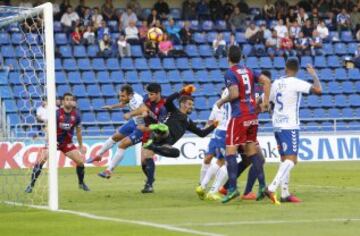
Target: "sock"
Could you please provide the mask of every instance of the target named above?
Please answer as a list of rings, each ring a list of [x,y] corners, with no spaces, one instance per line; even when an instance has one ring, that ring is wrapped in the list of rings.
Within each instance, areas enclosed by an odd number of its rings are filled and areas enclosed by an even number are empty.
[[[31,187],[34,187],[35,183],[37,179],[40,175],[42,170],[43,165],[41,164],[35,164],[35,165],[32,172],[31,177]]]
[[[286,197],[290,196],[289,187],[290,173],[288,173],[283,179],[281,183],[281,198],[288,198]]]
[[[141,164],[142,170],[146,177],[147,177],[148,174],[146,170],[146,161],[144,160]]]
[[[84,183],[84,179],[85,171],[84,172],[85,167],[83,166],[77,166],[76,169],[76,171],[78,179],[79,184],[83,184]]]
[[[244,195],[246,195],[251,192],[255,182],[257,178],[257,173],[254,167],[255,166],[251,166],[250,171],[249,169],[248,175],[246,187],[244,193]]]
[[[227,169],[226,165],[223,165],[217,172],[214,182],[210,190],[210,193],[214,194],[218,192],[220,188],[226,181],[228,177],[227,170]]]
[[[268,190],[272,192],[275,192],[278,187],[281,183],[281,182],[286,176],[294,166],[294,162],[290,160],[286,160],[280,164],[278,171],[275,177],[272,182],[268,187]]]
[[[216,174],[220,167],[218,164],[214,163],[212,164],[211,164],[205,175],[205,176],[202,181],[201,184],[202,188],[206,188],[207,186],[207,185],[213,176]]]
[[[230,179],[228,180],[229,184],[228,189],[231,191],[235,191],[237,188],[237,167],[238,167],[236,159],[236,155],[230,155],[226,156],[226,157],[228,177]]]
[[[152,186],[152,185],[154,181],[155,164],[153,158],[146,158],[145,161],[146,165],[147,181],[146,183],[151,186]]]
[[[265,179],[264,171],[263,166],[263,160],[261,156],[257,154],[254,155],[250,157],[252,162],[252,168],[253,166],[255,170],[257,175],[257,178],[259,182],[260,188],[262,188],[266,186]]]
[[[124,155],[125,149],[117,148],[117,150],[115,154],[111,160],[111,161],[107,169],[108,170],[113,171],[118,164],[122,161]]]
[[[237,165],[238,165],[237,170],[237,177],[239,177],[246,169],[249,165],[246,165],[244,161],[240,161]]]
[[[105,142],[101,148],[98,153],[98,155],[102,156],[103,154],[111,148],[112,148],[112,147],[116,142],[111,138],[113,137],[109,137]]]
[[[200,179],[199,183],[201,184],[201,183],[205,176],[208,169],[209,169],[210,165],[211,164],[207,164],[203,162],[201,167],[200,174]]]

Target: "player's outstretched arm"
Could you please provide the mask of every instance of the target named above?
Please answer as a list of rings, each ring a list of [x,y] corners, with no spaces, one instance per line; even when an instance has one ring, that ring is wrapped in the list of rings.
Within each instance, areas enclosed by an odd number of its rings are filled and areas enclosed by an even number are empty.
[[[229,92],[227,96],[218,100],[216,104],[217,104],[218,108],[219,108],[223,105],[228,102],[230,102],[238,98],[239,96],[239,90],[237,85],[232,85],[228,87]]]
[[[258,79],[259,83],[261,83],[263,86],[264,95],[262,100],[261,107],[261,111],[263,112],[268,110],[269,108],[270,91],[271,89],[271,81],[269,77],[263,74],[261,74]]]
[[[317,75],[316,71],[311,64],[308,64],[307,66],[307,70],[310,75],[311,75],[313,79],[313,83],[310,91],[315,94],[320,95],[322,94],[322,88],[321,83]]]
[[[200,137],[205,137],[209,134],[217,127],[218,123],[217,121],[214,122],[209,126],[203,129],[198,128],[195,123],[191,120],[189,122],[188,130],[193,133],[199,136]]]
[[[121,103],[117,103],[119,104],[107,105],[102,107],[102,109],[110,110],[118,108],[124,108],[125,106],[125,104]]]
[[[148,107],[144,104],[141,105],[136,109],[127,113],[124,114],[124,119],[127,120],[131,119],[132,117],[139,116],[143,116],[143,117],[147,116],[148,111],[149,111]]]

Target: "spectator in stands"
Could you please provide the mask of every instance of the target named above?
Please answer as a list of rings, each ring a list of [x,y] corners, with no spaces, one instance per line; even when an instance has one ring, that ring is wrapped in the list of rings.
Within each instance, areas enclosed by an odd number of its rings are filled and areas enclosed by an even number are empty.
[[[93,30],[93,27],[89,25],[89,26],[86,27],[86,30],[83,35],[84,43],[87,45],[91,45],[95,43],[95,34]]]
[[[296,51],[292,48],[294,48],[294,45],[292,40],[289,36],[288,33],[285,33],[284,37],[280,39],[280,55],[287,57],[296,55]]]
[[[82,36],[80,30],[81,29],[77,26],[71,34],[71,40],[73,44],[77,44],[78,45],[80,44],[82,40]]]
[[[303,26],[308,18],[309,18],[307,14],[303,8],[299,8],[298,14],[297,16],[297,20],[300,26]]]
[[[289,29],[292,24],[292,22],[297,21],[297,13],[294,8],[289,8],[289,11],[287,16],[286,14],[286,19],[285,24]]]
[[[84,17],[85,9],[88,8],[85,4],[85,0],[79,0],[79,5],[75,8],[75,12],[77,13],[80,18],[83,18]]]
[[[320,15],[325,15],[326,12],[329,12],[331,7],[330,6],[332,0],[319,0],[316,5],[320,13]]]
[[[131,8],[136,15],[142,19],[144,19],[141,6],[138,0],[129,0],[127,4],[127,8]]]
[[[276,26],[274,28],[277,32],[277,36],[278,38],[282,38],[285,37],[285,34],[288,33],[288,29],[287,28],[284,24],[284,23],[283,19],[279,19]]]
[[[329,36],[329,31],[326,25],[325,24],[324,20],[320,20],[320,21],[316,29],[319,34],[320,38],[323,40],[327,40]]]
[[[149,30],[147,21],[145,19],[143,22],[142,20],[142,25],[140,26],[138,30],[139,32],[139,38],[142,44],[147,38],[147,34],[148,30]]]
[[[312,36],[313,30],[314,30],[311,24],[311,22],[308,18],[308,20],[306,20],[305,24],[302,28],[302,32],[304,33],[304,37],[309,38],[313,37]]]
[[[313,6],[312,1],[310,0],[302,0],[298,2],[297,5],[300,8],[304,9],[305,12],[310,12]]]
[[[230,17],[229,19],[229,23],[232,31],[234,32],[238,30],[245,30],[245,24],[247,16],[245,13],[240,12],[240,9],[237,7],[235,7],[234,11]]]
[[[337,30],[339,33],[343,30],[350,30],[351,28],[350,16],[347,12],[345,8],[342,8],[341,12],[337,15],[336,19],[337,23]]]
[[[193,37],[193,31],[190,27],[190,22],[185,20],[184,25],[180,32],[181,42],[182,40],[183,45],[192,44],[193,42],[192,35]]]
[[[196,4],[195,0],[185,0],[182,4],[182,19],[185,20],[194,20],[196,17]]]
[[[157,53],[157,47],[156,43],[150,40],[146,40],[144,43],[144,54],[146,58],[147,56],[147,58],[155,56]]]
[[[77,13],[73,11],[72,7],[70,6],[69,6],[66,11],[61,18],[61,23],[63,27],[64,32],[69,33],[69,34],[73,31],[74,27],[78,24],[80,19]]]
[[[336,15],[332,12],[330,11],[326,13],[326,18],[324,19],[325,23],[329,30],[329,31],[333,31],[336,30]]]
[[[227,48],[230,48],[232,46],[238,46],[238,43],[236,42],[236,38],[234,33],[232,33],[230,34],[229,45],[228,43]]]
[[[201,0],[197,3],[196,10],[196,11],[198,18],[199,21],[208,20],[209,18],[210,11],[209,10],[209,6],[207,2],[207,0]]]
[[[174,19],[172,18],[169,19],[169,24],[166,28],[166,31],[170,39],[175,45],[180,44],[181,40],[180,39],[180,27],[178,27],[175,23]]]
[[[241,0],[237,3],[237,7],[239,8],[242,13],[249,14],[249,7],[245,0]]]
[[[107,24],[105,20],[102,20],[101,25],[102,26],[97,29],[97,36],[98,40],[104,39],[103,38],[105,34],[110,34],[110,30],[107,26]]]
[[[125,37],[128,43],[132,45],[135,44],[139,44],[139,35],[138,37],[139,32],[136,26],[134,21],[130,21],[128,26],[125,29]]]
[[[154,9],[156,9],[159,15],[162,20],[166,20],[169,13],[170,13],[169,6],[164,0],[158,0],[154,5]]]
[[[218,33],[216,37],[213,41],[212,45],[215,57],[219,58],[220,57],[226,57],[226,42],[223,38],[223,34],[222,33]]]
[[[283,15],[287,15],[289,10],[289,5],[287,1],[285,0],[276,0],[274,4],[276,9],[276,13],[281,13]]]
[[[350,17],[351,26],[352,32],[356,33],[359,28],[360,30],[360,14],[358,6],[354,6],[354,8],[352,10]]]
[[[48,117],[47,101],[43,100],[41,104],[36,110],[36,118],[37,122],[42,124],[46,122],[47,122],[48,118]]]
[[[266,2],[263,8],[263,15],[266,21],[267,20],[271,20],[275,19],[276,13],[275,5],[270,2],[270,0],[266,0]]]
[[[323,55],[324,53],[322,49],[323,45],[322,40],[317,30],[314,30],[313,33],[312,38],[309,40],[311,51],[312,56]]]
[[[272,35],[272,34],[271,30],[267,28],[265,23],[262,23],[260,26],[260,31],[264,32],[263,33],[263,44],[265,44],[267,39],[271,37]]]
[[[223,19],[223,15],[224,17],[222,2],[219,0],[211,0],[209,1],[209,5],[210,15],[213,22],[214,20],[214,22],[218,20]]]
[[[224,20],[227,21],[228,21],[231,15],[234,11],[235,7],[233,3],[232,4],[232,0],[226,0],[224,6],[223,4],[224,16]]]
[[[124,11],[123,14],[121,16],[121,22],[123,31],[127,26],[128,26],[130,21],[136,22],[135,23],[136,25],[137,20],[138,20],[136,15],[132,10],[131,8],[127,8],[125,13]]]
[[[317,8],[313,8],[312,10],[312,14],[310,15],[309,19],[311,22],[312,26],[314,26],[314,27],[318,25],[320,20],[320,16],[319,15],[318,10]]]
[[[280,47],[280,41],[278,37],[277,36],[277,31],[273,29],[272,31],[272,35],[271,37],[267,39],[265,44],[268,55],[272,58],[276,56]]]
[[[130,57],[131,55],[131,50],[130,45],[126,40],[124,34],[120,34],[119,38],[117,42],[119,55],[121,58],[124,57]]]
[[[352,59],[354,63],[357,68],[360,68],[360,44],[358,44],[358,46],[355,52],[354,53],[354,58]]]
[[[256,26],[255,22],[251,22],[249,26],[249,27],[246,28],[245,33],[245,37],[249,43],[254,44],[258,43],[259,39],[259,33],[258,35],[259,29],[260,28]]]
[[[297,53],[297,55],[302,56],[306,55],[310,55],[310,46],[309,39],[306,37],[304,37],[304,33],[300,31],[299,38],[295,39],[295,46]]]
[[[96,29],[100,27],[101,27],[102,21],[103,21],[103,17],[100,13],[99,15],[99,9],[100,8],[97,7],[93,8],[92,20],[93,24],[93,25],[95,28]]]
[[[99,47],[100,51],[99,52],[99,56],[109,58],[107,57],[111,57],[112,53],[111,44],[112,44],[111,39],[109,35],[110,34],[104,34],[102,39],[100,40],[99,41]]]
[[[162,24],[160,20],[157,20],[154,27],[160,28],[163,32],[166,32],[165,26]]]
[[[90,8],[85,8],[83,15],[83,17],[81,17],[81,23],[83,26],[87,26],[92,25],[92,17]]]
[[[115,18],[115,10],[113,5],[112,0],[106,0],[104,4],[102,5],[101,10],[103,17],[105,21],[114,20]]]
[[[297,20],[294,20],[291,24],[289,31],[290,35],[290,39],[291,37],[294,41],[294,39],[299,37],[299,33],[301,32],[301,26],[300,28],[299,24]]]
[[[59,3],[54,2],[52,3],[53,5],[53,11],[54,21],[60,21],[62,15],[60,13],[60,7]]]
[[[60,5],[60,13],[62,16],[65,12],[66,13],[68,7],[71,6],[70,1],[71,0],[63,0],[61,4]]]
[[[163,42],[162,40],[159,44],[159,56],[164,57],[171,56],[171,52],[173,49],[173,45],[171,41],[169,39],[167,33],[164,33],[163,38]]]
[[[151,13],[148,17],[147,20],[149,28],[151,28],[155,26],[156,25],[156,21],[160,20],[160,17],[156,9],[154,9],[156,8],[152,9]]]

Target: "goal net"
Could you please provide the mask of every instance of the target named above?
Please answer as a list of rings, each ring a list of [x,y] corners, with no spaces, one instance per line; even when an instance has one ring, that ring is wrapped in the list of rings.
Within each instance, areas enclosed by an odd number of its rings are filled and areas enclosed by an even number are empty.
[[[30,183],[31,176],[35,174],[34,166],[44,158],[47,151],[50,157],[56,157],[55,89],[53,23],[52,3],[47,3],[34,8],[24,8],[0,6],[0,20],[1,74],[1,88],[0,97],[2,102],[1,109],[6,118],[7,133],[3,131],[3,138],[0,144],[0,202],[8,204],[18,204],[44,205],[55,211],[58,207],[57,178],[57,162],[55,158],[51,158],[44,164],[41,175],[32,191],[25,192],[26,188]],[[48,106],[44,106],[43,117],[38,119],[35,112],[46,101]]]

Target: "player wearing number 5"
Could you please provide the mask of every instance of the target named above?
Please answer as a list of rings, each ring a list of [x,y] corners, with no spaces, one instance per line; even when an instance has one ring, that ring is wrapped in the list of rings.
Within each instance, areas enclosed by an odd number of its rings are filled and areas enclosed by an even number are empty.
[[[257,110],[254,87],[255,83],[259,83],[263,84],[264,92],[264,98],[260,108],[263,111],[267,110],[269,104],[270,86],[270,79],[265,75],[256,73],[248,68],[244,67],[238,65],[242,56],[240,47],[235,46],[230,46],[228,53],[229,68],[225,75],[225,84],[229,91],[228,96],[219,100],[217,104],[219,108],[225,103],[230,102],[232,111],[230,120],[227,128],[226,139],[226,159],[229,181],[228,193],[221,202],[225,203],[240,195],[237,189],[237,169],[238,165],[236,160],[239,146],[244,145],[245,154],[250,158],[254,167],[261,187],[265,185],[265,180],[262,161],[262,157],[257,155],[257,133],[258,125]]]
[[[275,135],[281,158],[281,163],[274,179],[264,192],[264,194],[271,199],[273,203],[280,204],[277,199],[275,194],[278,187],[281,186],[281,202],[300,202],[300,199],[289,193],[289,188],[290,172],[291,170],[297,162],[297,157],[299,145],[299,109],[301,98],[301,94],[305,93],[306,94],[311,93],[319,95],[322,93],[321,85],[314,68],[310,65],[307,66],[307,70],[313,79],[313,85],[296,77],[299,67],[298,59],[289,59],[286,63],[285,71],[286,75],[274,81],[271,87],[270,101],[274,103],[274,109],[272,119]]]

